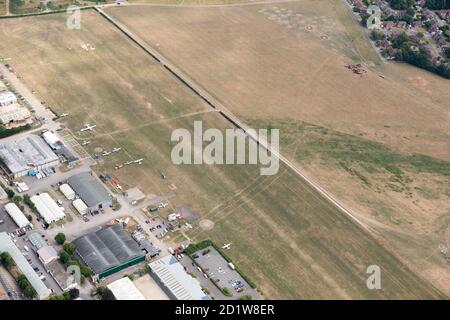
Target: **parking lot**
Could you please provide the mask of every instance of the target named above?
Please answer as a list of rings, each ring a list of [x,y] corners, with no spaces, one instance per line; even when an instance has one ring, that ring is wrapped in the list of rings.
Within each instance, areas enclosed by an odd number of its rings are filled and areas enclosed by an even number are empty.
[[[238,298],[245,295],[251,295],[254,300],[261,298],[257,292],[252,288],[249,285],[240,275],[237,271],[231,269],[227,262],[214,248],[210,246],[193,254],[192,256],[197,264],[203,269],[212,282],[213,280],[220,288],[228,288],[233,295],[233,298]]]

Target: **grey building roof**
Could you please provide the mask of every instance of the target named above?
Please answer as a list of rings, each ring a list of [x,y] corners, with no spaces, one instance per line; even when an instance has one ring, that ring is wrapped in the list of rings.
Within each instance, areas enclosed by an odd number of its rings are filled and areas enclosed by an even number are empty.
[[[58,158],[44,141],[35,135],[29,135],[11,142],[0,144],[0,156],[3,160],[5,164],[12,173],[17,173],[54,162],[58,161]]]
[[[20,272],[24,274],[30,283],[36,291],[39,298],[42,299],[47,298],[50,294],[49,290],[36,273],[6,232],[0,232],[0,252],[8,252],[20,271]]]
[[[88,172],[83,172],[72,176],[68,179],[68,183],[73,190],[78,194],[88,207],[94,207],[101,203],[111,200],[111,196],[100,182]]]
[[[137,244],[120,225],[116,224],[82,236],[73,241],[76,247],[76,252],[87,265],[93,270],[95,274],[99,274],[113,267],[118,266],[131,260],[144,255]]]
[[[49,245],[47,243],[42,236],[42,234],[38,232],[28,233],[28,238],[29,240],[36,249],[37,250],[41,249],[41,248]]]

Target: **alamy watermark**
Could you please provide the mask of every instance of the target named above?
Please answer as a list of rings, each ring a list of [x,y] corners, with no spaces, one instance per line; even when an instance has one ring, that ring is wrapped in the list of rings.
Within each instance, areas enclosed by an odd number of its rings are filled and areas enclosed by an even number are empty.
[[[378,6],[374,5],[370,5],[367,9],[367,13],[370,14],[366,22],[367,28],[371,30],[376,29],[380,29],[381,27],[381,10]]]
[[[77,30],[81,29],[81,12],[80,7],[79,7],[75,5],[71,5],[66,9],[66,13],[68,16],[66,20],[66,25],[68,29],[73,30]]]
[[[380,290],[381,288],[381,270],[379,266],[377,265],[370,265],[369,267],[368,265],[366,272],[369,276],[366,281],[366,285],[369,290]]]
[[[177,165],[184,164],[206,164],[210,165],[237,164],[244,164],[261,165],[260,172],[261,175],[274,175],[278,173],[279,167],[279,129],[248,129],[246,133],[240,129],[225,129],[225,138],[221,130],[214,128],[210,128],[204,131],[202,121],[194,121],[194,131],[193,138],[189,130],[181,128],[174,130],[171,135],[171,142],[178,142],[173,148],[171,152],[171,159],[173,163]],[[208,143],[205,147],[203,143]],[[270,143],[268,139],[270,136]]]

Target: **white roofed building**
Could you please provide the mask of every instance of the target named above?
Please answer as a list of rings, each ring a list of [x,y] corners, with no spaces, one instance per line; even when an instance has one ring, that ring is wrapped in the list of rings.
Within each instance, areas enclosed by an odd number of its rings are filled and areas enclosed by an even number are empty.
[[[72,202],[72,203],[76,210],[83,216],[87,214],[88,212],[88,208],[86,204],[80,199],[77,199]]]
[[[42,139],[35,135],[30,134],[30,135],[20,138],[16,140],[0,144],[0,155],[9,174],[15,178],[24,176],[31,172],[31,171],[54,167],[59,164],[59,158]]]
[[[145,297],[143,295],[134,284],[128,277],[124,277],[120,279],[113,282],[107,286],[111,291],[117,300],[145,300]]]
[[[25,258],[19,249],[11,239],[6,232],[0,232],[0,252],[8,252],[21,273],[25,275],[25,276],[36,291],[38,299],[44,299],[50,296],[50,290],[46,286]]]
[[[17,99],[15,95],[10,91],[2,91],[4,92],[0,92],[0,106],[6,106],[15,103],[17,103]]]
[[[74,200],[76,196],[75,191],[67,184],[64,184],[60,185],[59,189],[68,200]]]
[[[10,217],[11,217],[19,228],[27,227],[30,223],[23,213],[15,203],[9,203],[5,205],[5,209]]]
[[[31,201],[35,204],[37,210],[44,220],[48,224],[64,219],[65,214],[62,210],[50,196],[46,193],[42,193],[31,197]]]
[[[58,136],[54,133],[50,131],[47,131],[43,133],[42,136],[45,141],[51,148],[55,150],[60,148],[60,142],[62,145],[62,143]]]

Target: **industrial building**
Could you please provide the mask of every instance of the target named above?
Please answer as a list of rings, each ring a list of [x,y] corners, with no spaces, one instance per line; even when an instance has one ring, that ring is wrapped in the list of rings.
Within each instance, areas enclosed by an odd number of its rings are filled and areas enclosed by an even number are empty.
[[[67,199],[73,201],[76,197],[75,191],[67,184],[64,184],[60,185],[59,189]]]
[[[28,233],[28,240],[32,245],[33,250],[36,251],[37,251],[43,247],[48,246],[47,242],[45,240],[42,236],[42,234],[36,231],[37,232]]]
[[[86,204],[80,199],[77,199],[72,202],[72,203],[76,210],[83,216],[87,214],[88,212],[88,208]]]
[[[83,172],[70,177],[69,176],[68,183],[70,186],[83,201],[91,211],[95,211],[112,205],[112,197],[103,185],[89,172]]]
[[[65,215],[63,211],[51,197],[46,193],[42,193],[31,197],[31,200],[35,206],[38,212],[45,221],[48,224],[64,219]]]
[[[0,232],[0,252],[8,252],[11,257],[19,270],[23,274],[24,274],[37,293],[37,297],[40,299],[44,299],[50,296],[50,291],[43,282],[22,254],[18,247],[14,243],[6,232]]]
[[[76,247],[76,254],[83,262],[93,270],[94,275],[92,280],[96,281],[120,271],[126,268],[137,264],[145,260],[145,254],[140,250],[138,245],[122,227],[119,223],[114,225],[102,228],[94,232],[89,233],[78,238],[73,241]]]
[[[7,106],[14,103],[17,103],[17,99],[15,95],[12,92],[8,91],[2,91],[4,92],[0,92],[0,106]]]
[[[64,158],[68,165],[72,165],[80,159],[77,157],[67,148],[56,134],[50,131],[47,131],[42,134],[42,137],[44,140],[49,146],[58,156],[62,156]]]
[[[6,106],[0,107],[0,123],[5,124],[7,124],[15,122],[20,122],[25,120],[31,117],[31,113],[25,108],[20,105],[21,104],[13,103],[15,104],[10,104]]]
[[[59,158],[37,135],[30,135],[17,139],[17,140],[0,144],[0,158],[3,160],[5,169],[9,175],[15,178],[25,176],[32,171],[56,167],[59,163]]]
[[[58,259],[59,259],[59,257],[58,253],[54,247],[52,246],[45,246],[43,247],[42,247],[38,250],[36,252],[41,262],[45,265],[46,265]]]
[[[153,262],[149,264],[151,276],[159,283],[161,287],[172,299],[179,300],[210,300],[210,297],[204,293],[198,281],[187,273],[182,265],[177,260],[174,256],[170,255]]]
[[[107,286],[113,294],[116,300],[146,300],[142,293],[138,289],[134,284],[128,277],[125,277],[120,279],[113,282]]]
[[[5,205],[5,209],[8,214],[13,220],[19,228],[22,228],[27,226],[30,225],[30,221],[27,219],[23,213],[15,203],[9,203]]]

